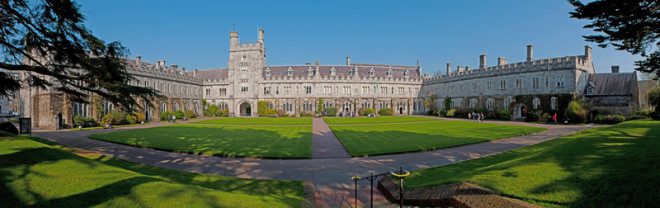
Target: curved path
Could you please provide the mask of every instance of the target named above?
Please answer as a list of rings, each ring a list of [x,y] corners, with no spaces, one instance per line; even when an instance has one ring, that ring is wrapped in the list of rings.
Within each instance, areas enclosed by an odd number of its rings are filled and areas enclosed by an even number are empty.
[[[46,132],[36,132],[32,134],[66,146],[97,151],[104,154],[111,154],[118,158],[132,162],[178,170],[200,173],[213,174],[243,178],[268,179],[294,179],[312,181],[316,187],[317,205],[322,206],[345,206],[347,201],[352,202],[349,191],[353,187],[349,176],[356,175],[366,176],[371,171],[378,173],[397,170],[400,166],[408,170],[440,166],[491,155],[534,144],[577,132],[592,127],[586,126],[545,125],[514,122],[486,121],[488,123],[500,123],[504,124],[537,126],[547,128],[547,131],[534,134],[438,150],[433,151],[369,157],[315,159],[289,159],[285,160],[271,159],[237,158],[228,158],[194,155],[141,148],[89,139],[90,134],[115,130],[62,131]],[[158,125],[151,124],[142,126],[126,127],[121,129],[146,128],[153,127]],[[342,192],[345,198],[339,197],[333,202],[328,202],[335,194]],[[366,195],[360,195],[360,201],[365,201]]]

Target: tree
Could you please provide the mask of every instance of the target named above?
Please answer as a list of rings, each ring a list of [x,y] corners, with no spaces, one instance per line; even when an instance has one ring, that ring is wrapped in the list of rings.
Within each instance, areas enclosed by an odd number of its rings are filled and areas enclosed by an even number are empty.
[[[609,44],[619,50],[626,51],[632,54],[638,54],[645,58],[637,61],[635,70],[647,73],[654,73],[660,76],[660,2],[653,0],[599,0],[590,2],[585,4],[578,0],[568,0],[575,7],[575,11],[570,12],[571,18],[591,20],[591,23],[584,26],[584,28],[592,29],[600,34],[583,36],[587,41],[597,43],[599,47],[606,48]],[[655,51],[650,53],[653,49],[655,44]]]
[[[427,109],[431,110],[435,110],[435,103],[437,99],[437,94],[433,94],[424,99],[424,105],[426,108]]]
[[[148,88],[128,85],[133,78],[126,70],[125,59],[128,50],[118,42],[107,43],[96,37],[83,25],[84,17],[79,11],[79,6],[69,0],[5,0],[0,2],[0,22],[0,68],[15,72],[21,71],[28,72],[23,80],[14,80],[5,72],[0,72],[0,95],[6,95],[20,88],[21,83],[30,86],[42,88],[46,87],[66,93],[72,101],[87,103],[87,95],[91,92],[100,96],[113,103],[120,108],[127,109],[132,105],[137,105],[136,98],[142,98],[151,106],[150,100],[158,96],[158,91]]]

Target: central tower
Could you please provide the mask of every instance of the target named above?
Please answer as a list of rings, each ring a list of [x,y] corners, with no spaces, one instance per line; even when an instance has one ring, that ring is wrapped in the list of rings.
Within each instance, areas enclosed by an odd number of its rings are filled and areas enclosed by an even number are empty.
[[[259,27],[258,32],[257,42],[253,43],[240,43],[239,40],[238,32],[234,31],[230,32],[230,48],[228,65],[228,79],[232,82],[234,99],[235,112],[240,112],[240,116],[254,116],[257,111],[258,86],[261,79],[261,71],[266,64],[265,59],[264,34],[264,30]]]

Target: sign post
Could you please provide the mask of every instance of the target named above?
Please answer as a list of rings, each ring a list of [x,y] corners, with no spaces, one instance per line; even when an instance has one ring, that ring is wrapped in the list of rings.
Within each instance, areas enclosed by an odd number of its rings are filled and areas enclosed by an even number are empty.
[[[19,118],[19,129],[20,127],[19,133],[22,134],[31,134],[31,118]]]

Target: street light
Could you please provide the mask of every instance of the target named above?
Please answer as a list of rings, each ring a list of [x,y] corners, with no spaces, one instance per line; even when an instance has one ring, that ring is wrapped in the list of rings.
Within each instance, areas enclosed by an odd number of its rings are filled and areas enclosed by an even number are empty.
[[[400,189],[399,190],[400,201],[399,203],[401,208],[403,207],[403,179],[406,177],[410,176],[410,172],[402,169],[402,167],[401,166],[399,172],[391,172],[390,174],[396,178],[400,179],[399,180]]]
[[[359,176],[353,176],[350,178],[354,181],[355,195],[354,201],[355,205],[355,208],[357,208],[358,200],[358,188],[357,183],[359,179],[360,181],[361,177]]]

